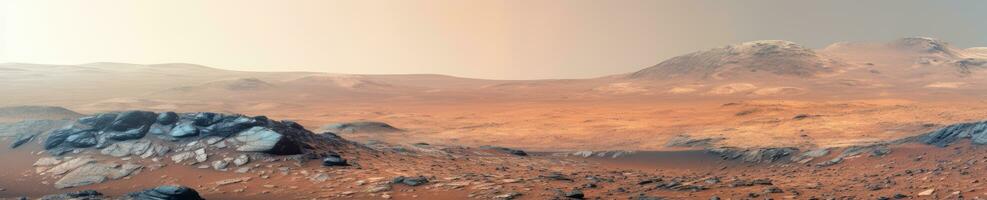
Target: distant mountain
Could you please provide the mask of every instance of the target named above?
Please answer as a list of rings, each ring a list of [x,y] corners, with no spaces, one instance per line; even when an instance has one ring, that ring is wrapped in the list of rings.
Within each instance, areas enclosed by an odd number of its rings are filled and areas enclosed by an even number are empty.
[[[906,75],[952,74],[966,77],[982,68],[987,68],[987,53],[980,48],[962,49],[957,48],[942,40],[928,37],[907,37],[885,43],[863,42],[846,42],[836,43],[825,48],[822,52],[845,60],[871,64],[881,64],[894,67],[890,69],[884,69],[884,71]],[[944,71],[941,67],[952,67],[953,71]]]
[[[813,77],[836,72],[838,68],[842,67],[848,64],[821,55],[812,50],[792,42],[779,40],[766,40],[762,41],[755,41],[687,54],[669,59],[651,67],[632,73],[628,77],[634,79],[672,79],[676,78],[693,79],[726,79],[750,77],[758,77],[766,74],[779,76],[802,77]]]

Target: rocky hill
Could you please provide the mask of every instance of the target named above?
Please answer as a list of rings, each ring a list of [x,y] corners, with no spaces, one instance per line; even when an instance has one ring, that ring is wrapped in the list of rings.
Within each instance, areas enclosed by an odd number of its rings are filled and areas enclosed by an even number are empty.
[[[764,41],[755,41],[687,54],[669,59],[651,67],[632,73],[628,77],[634,79],[666,79],[673,78],[726,79],[755,76],[759,74],[767,74],[779,76],[804,77],[813,77],[825,74],[833,73],[846,64],[826,57],[793,42],[777,40],[766,40]]]

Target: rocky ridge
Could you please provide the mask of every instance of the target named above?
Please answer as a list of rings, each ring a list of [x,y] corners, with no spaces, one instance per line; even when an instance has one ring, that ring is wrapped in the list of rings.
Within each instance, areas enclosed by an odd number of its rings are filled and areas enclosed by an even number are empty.
[[[39,159],[34,165],[37,174],[56,180],[53,185],[57,188],[71,188],[124,178],[147,169],[162,168],[167,160],[180,165],[196,165],[200,168],[210,168],[220,171],[248,172],[261,165],[247,165],[254,160],[263,160],[269,162],[280,160],[295,160],[301,162],[327,157],[336,159],[336,166],[348,166],[340,154],[354,151],[356,145],[330,133],[314,134],[293,121],[275,121],[262,116],[251,117],[242,115],[203,112],[195,113],[179,113],[169,112],[157,113],[146,111],[127,111],[96,114],[80,118],[65,127],[31,137],[44,138],[38,142],[50,156]],[[14,141],[11,146],[15,148],[26,143],[29,139]],[[106,155],[117,159],[99,159]]]

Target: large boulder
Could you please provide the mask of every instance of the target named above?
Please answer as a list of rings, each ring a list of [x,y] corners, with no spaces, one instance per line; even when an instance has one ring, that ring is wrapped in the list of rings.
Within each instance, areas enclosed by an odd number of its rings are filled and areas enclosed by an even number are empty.
[[[158,115],[153,112],[145,111],[126,111],[118,115],[106,130],[107,131],[116,131],[121,132],[148,127],[157,120]]]
[[[183,186],[160,186],[155,188],[133,193],[126,195],[130,198],[134,200],[203,200],[203,199],[198,192],[191,188]]]
[[[250,152],[262,152],[274,154],[297,154],[301,152],[301,149],[299,145],[287,139],[281,134],[269,128],[263,127],[254,127],[238,134],[234,139],[237,141],[243,143],[235,150],[239,151]]]

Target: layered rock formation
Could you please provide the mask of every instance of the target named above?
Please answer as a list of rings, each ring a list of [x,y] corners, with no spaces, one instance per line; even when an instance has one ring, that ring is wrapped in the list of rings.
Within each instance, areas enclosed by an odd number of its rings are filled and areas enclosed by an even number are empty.
[[[168,153],[154,141],[185,142],[208,138],[215,142],[224,142],[234,146],[236,150],[246,152],[259,152],[280,155],[301,154],[305,145],[301,141],[312,139],[316,136],[297,123],[289,121],[275,121],[262,116],[250,117],[242,115],[230,115],[204,112],[179,114],[171,112],[157,113],[146,111],[129,111],[116,113],[106,113],[80,118],[77,122],[68,127],[54,131],[46,137],[43,143],[45,149],[52,155],[59,155],[79,149],[94,148],[101,149],[104,154],[120,157],[130,155],[141,155],[152,149],[161,153]],[[330,142],[334,140],[324,140]]]

